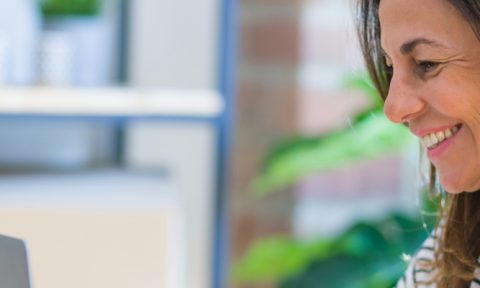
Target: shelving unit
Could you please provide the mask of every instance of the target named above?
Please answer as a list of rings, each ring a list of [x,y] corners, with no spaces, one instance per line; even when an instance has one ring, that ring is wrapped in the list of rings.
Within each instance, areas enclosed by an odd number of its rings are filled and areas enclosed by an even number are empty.
[[[85,237],[67,225],[71,219],[74,227],[83,227],[93,235],[109,224],[117,228],[110,234],[122,241],[128,225],[143,241],[150,245],[157,243],[160,250],[150,251],[155,255],[169,260],[151,264],[162,271],[142,269],[141,262],[131,266],[151,273],[139,277],[158,288],[227,288],[228,264],[228,221],[227,192],[228,158],[233,124],[233,77],[236,41],[235,24],[235,0],[210,0],[189,5],[188,9],[180,2],[173,0],[158,2],[120,0],[121,14],[129,20],[121,25],[123,30],[129,30],[131,42],[139,47],[129,46],[124,38],[121,54],[128,54],[129,63],[119,63],[122,74],[122,78],[135,87],[159,87],[154,89],[148,88],[113,87],[93,89],[32,87],[28,88],[0,87],[0,130],[11,123],[25,127],[33,123],[47,126],[60,123],[87,123],[94,126],[100,123],[109,123],[120,130],[116,140],[121,142],[120,158],[101,167],[82,165],[78,167],[25,170],[16,168],[0,170],[0,232],[23,238],[34,237],[37,244],[30,245],[33,280],[50,279],[52,287],[75,287],[63,284],[57,274],[73,279],[78,276],[71,271],[54,269],[68,268],[68,250],[54,251],[55,257],[50,256],[46,245],[52,245],[48,241],[71,242],[62,236]],[[124,227],[108,221],[118,219],[129,221],[122,213],[126,211],[130,215],[144,216],[164,211],[142,232],[136,230],[145,219],[141,217]],[[202,32],[191,36],[199,43],[194,51],[181,39],[182,49],[176,49],[175,38],[197,28]],[[172,8],[194,14],[202,23],[201,27],[167,12],[165,8]],[[130,30],[158,26],[153,46],[144,43],[153,37]],[[98,212],[106,217],[84,227],[79,213],[87,213],[89,221],[96,221],[89,217]],[[121,287],[115,282],[90,283],[78,281],[79,287]],[[181,21],[181,33],[171,33],[169,21]],[[127,287],[145,287],[124,273]],[[156,10],[169,17],[142,17],[141,13],[150,13]],[[98,242],[108,246],[104,239],[87,240],[90,249],[101,249],[93,246]],[[74,266],[87,272],[82,277],[99,269],[86,265]],[[64,140],[53,131],[48,141]],[[171,56],[175,51],[177,58],[189,60],[177,64]],[[113,253],[106,256],[121,264],[122,260]],[[160,73],[153,73],[156,66],[169,66]],[[42,261],[58,259],[55,265],[43,265]],[[152,19],[160,19],[165,25],[151,25]],[[166,53],[159,53],[156,45],[166,49]],[[162,279],[148,277],[157,274],[162,275]],[[142,21],[133,25],[135,16]],[[184,84],[189,87],[169,89]],[[189,6],[198,4],[199,11]],[[130,9],[132,5],[141,5],[136,9]],[[35,283],[37,288],[43,288],[41,284]],[[79,253],[74,257],[86,256]],[[38,231],[42,226],[46,231]]]

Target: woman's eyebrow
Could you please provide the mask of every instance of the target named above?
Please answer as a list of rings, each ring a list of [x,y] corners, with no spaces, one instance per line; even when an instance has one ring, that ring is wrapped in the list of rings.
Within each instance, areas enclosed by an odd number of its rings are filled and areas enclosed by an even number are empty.
[[[436,41],[430,39],[424,38],[416,38],[411,40],[410,40],[401,45],[400,50],[401,53],[405,55],[409,54],[413,52],[417,46],[422,45],[426,45],[437,48],[448,49],[448,47]],[[386,57],[390,58],[389,56],[382,47],[380,47],[380,51],[383,56]]]
[[[419,45],[426,45],[438,48],[448,49],[446,48],[449,48],[440,43],[436,41],[425,38],[416,38],[411,40],[410,40],[401,45],[400,50],[402,54],[407,55],[405,54],[409,54]]]

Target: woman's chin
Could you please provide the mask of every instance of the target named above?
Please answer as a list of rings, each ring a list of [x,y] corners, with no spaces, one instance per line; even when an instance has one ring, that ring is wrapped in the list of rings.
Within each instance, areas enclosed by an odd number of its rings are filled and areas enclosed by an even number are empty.
[[[465,191],[466,190],[459,189],[449,188],[445,187],[444,189],[447,193],[452,194],[459,194]]]
[[[458,181],[454,182],[455,181],[449,181],[452,179],[444,179],[440,174],[440,183],[444,190],[449,193],[452,194],[458,194],[463,192],[466,191],[465,187],[462,186],[460,182],[459,184]]]
[[[449,193],[452,194],[458,194],[464,192],[475,192],[480,190],[480,186],[478,182],[474,185],[465,185],[464,183],[460,183],[456,178],[457,181],[447,181],[450,179],[443,179],[440,175],[440,183],[444,190]]]

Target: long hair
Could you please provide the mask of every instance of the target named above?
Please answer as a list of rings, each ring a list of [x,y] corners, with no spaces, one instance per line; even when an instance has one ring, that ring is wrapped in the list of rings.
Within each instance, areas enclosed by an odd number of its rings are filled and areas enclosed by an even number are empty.
[[[478,258],[480,254],[480,191],[470,193],[462,193],[453,195],[446,193],[445,206],[441,209],[437,223],[443,223],[441,230],[441,236],[438,240],[435,260],[432,264],[435,272],[431,281],[441,288],[455,288],[468,287],[474,276],[474,271],[479,265]],[[363,55],[371,78],[381,96],[385,100],[387,96],[392,75],[381,52],[380,40],[381,30],[378,11],[381,0],[357,0],[357,30]],[[480,42],[480,0],[443,0],[451,4],[470,25]],[[436,176],[435,168],[431,164],[429,189],[434,193]]]

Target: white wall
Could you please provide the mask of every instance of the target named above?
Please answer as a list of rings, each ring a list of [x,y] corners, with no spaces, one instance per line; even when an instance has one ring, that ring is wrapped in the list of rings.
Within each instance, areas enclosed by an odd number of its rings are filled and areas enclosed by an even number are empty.
[[[206,288],[211,286],[212,248],[213,222],[214,211],[215,167],[216,133],[213,127],[207,123],[162,123],[150,121],[132,121],[127,125],[126,142],[126,164],[130,167],[136,169],[158,169],[167,168],[181,205],[186,228],[184,232],[186,242],[184,248],[186,265],[183,276],[186,283],[185,287]]]
[[[182,88],[197,89],[212,89],[216,87],[218,25],[219,0],[136,0],[130,2],[130,22],[131,26],[129,44],[129,76],[130,84],[137,86]]]

